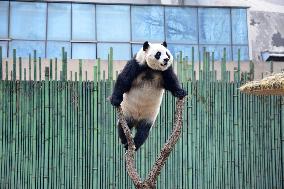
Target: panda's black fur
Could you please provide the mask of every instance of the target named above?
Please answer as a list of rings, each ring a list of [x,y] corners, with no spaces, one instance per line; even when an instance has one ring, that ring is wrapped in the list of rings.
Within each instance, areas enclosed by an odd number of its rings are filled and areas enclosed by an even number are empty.
[[[162,70],[153,69],[146,63],[138,62],[136,56],[132,60],[128,61],[122,72],[118,75],[111,98],[112,105],[117,106],[121,106],[128,125],[131,130],[134,126],[136,129],[136,133],[134,139],[136,150],[138,150],[147,138],[158,113],[164,90],[169,90],[175,97],[182,98],[187,95],[186,91],[182,89],[172,66],[168,66],[166,70],[160,71]],[[126,138],[120,123],[118,123],[118,131],[122,144],[124,144],[126,148],[128,147]],[[149,43],[145,42],[143,46],[143,51],[147,51],[149,47]],[[158,60],[161,57],[161,52],[152,55]],[[166,51],[166,57],[171,57]],[[165,41],[162,45],[166,47]],[[168,64],[166,60],[165,65]],[[143,94],[148,93],[150,94]]]

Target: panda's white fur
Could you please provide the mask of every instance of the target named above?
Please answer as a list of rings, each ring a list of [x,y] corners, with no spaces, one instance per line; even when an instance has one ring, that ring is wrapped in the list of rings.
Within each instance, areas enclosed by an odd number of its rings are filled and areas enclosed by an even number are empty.
[[[123,100],[121,104],[122,109],[124,114],[126,117],[130,117],[136,120],[140,120],[144,119],[149,121],[154,122],[157,116],[162,99],[164,91],[164,90],[160,84],[161,76],[157,75],[153,76],[155,77],[155,81],[150,82],[146,82],[140,78],[144,75],[142,74],[136,78],[134,81],[134,85],[132,86],[131,90],[123,95]]]
[[[149,47],[145,52],[142,47],[138,52],[136,56],[136,59],[139,64],[145,64],[145,63],[151,68],[155,70],[165,71],[171,65],[173,61],[173,57],[170,51],[165,47],[161,44],[153,44],[149,43]],[[162,53],[161,54],[160,59],[156,60],[155,56],[158,51]],[[168,58],[168,54],[170,57],[167,65],[164,65],[163,59]]]
[[[144,72],[142,72],[133,82],[132,86],[129,92],[123,94],[123,100],[121,104],[122,109],[126,117],[132,117],[133,119],[140,120],[142,119],[147,120],[154,122],[159,112],[160,107],[164,93],[164,89],[162,85],[162,75],[157,73],[153,74],[153,79],[149,80],[143,80]],[[154,70],[163,71],[167,69],[172,63],[173,57],[170,52],[167,48],[160,44],[150,44],[149,42],[149,47],[145,52],[142,47],[138,52],[136,56],[136,61],[140,64],[147,64],[150,68]],[[155,56],[158,51],[161,53],[160,59],[156,59]],[[170,57],[168,62],[165,66],[163,60],[168,58],[168,54]]]

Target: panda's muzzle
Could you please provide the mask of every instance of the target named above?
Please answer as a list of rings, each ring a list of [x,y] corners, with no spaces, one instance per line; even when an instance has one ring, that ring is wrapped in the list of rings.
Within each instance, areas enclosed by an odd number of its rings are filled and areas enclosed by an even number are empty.
[[[166,66],[168,64],[169,58],[165,58],[163,62],[164,63],[163,66]]]

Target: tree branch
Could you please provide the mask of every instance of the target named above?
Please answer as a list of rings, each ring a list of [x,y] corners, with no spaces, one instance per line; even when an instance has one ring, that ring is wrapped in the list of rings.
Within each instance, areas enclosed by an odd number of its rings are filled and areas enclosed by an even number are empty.
[[[182,113],[183,111],[185,98],[181,99],[178,99],[176,103],[175,122],[173,131],[170,137],[162,149],[159,156],[158,157],[146,180],[142,182],[140,177],[135,167],[134,157],[135,153],[135,146],[134,141],[129,128],[128,127],[123,115],[121,107],[117,108],[119,120],[122,126],[127,139],[128,145],[128,150],[125,155],[126,165],[128,174],[132,180],[134,184],[137,189],[151,189],[155,188],[157,179],[159,175],[161,172],[161,170],[174,147],[174,146],[177,142],[179,138],[181,133],[182,123]]]

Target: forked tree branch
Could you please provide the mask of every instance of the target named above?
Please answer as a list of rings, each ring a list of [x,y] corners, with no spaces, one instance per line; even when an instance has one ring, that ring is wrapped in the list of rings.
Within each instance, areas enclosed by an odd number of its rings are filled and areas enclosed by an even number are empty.
[[[142,181],[135,167],[134,157],[135,155],[135,146],[133,138],[131,134],[131,132],[127,125],[127,123],[123,115],[123,113],[121,107],[117,108],[119,120],[122,126],[128,142],[128,149],[125,155],[126,165],[127,171],[134,184],[137,189],[152,189],[156,187],[156,182],[158,177],[161,172],[161,170],[174,147],[174,146],[177,142],[179,138],[181,133],[182,123],[182,113],[183,111],[185,98],[181,99],[178,99],[176,103],[176,107],[175,118],[174,128],[169,139],[167,141],[160,153],[147,178],[142,183]]]

